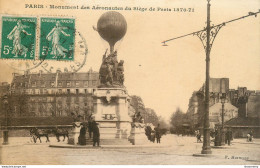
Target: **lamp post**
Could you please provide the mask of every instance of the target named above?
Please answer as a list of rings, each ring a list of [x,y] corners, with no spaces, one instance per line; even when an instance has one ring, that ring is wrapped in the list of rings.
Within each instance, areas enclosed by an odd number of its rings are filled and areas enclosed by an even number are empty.
[[[226,97],[226,93],[222,93],[221,100],[222,108],[221,119],[222,117],[221,132],[221,146],[224,146],[225,144],[225,138],[224,123],[224,113],[225,107],[224,109]]]
[[[205,101],[205,106],[203,117],[204,117],[203,126],[204,130],[203,131],[203,145],[202,149],[201,154],[210,154],[212,153],[210,145],[210,138],[209,117],[209,89],[210,69],[210,52],[214,42],[215,38],[222,27],[229,23],[240,20],[240,19],[244,19],[251,16],[255,16],[255,18],[259,12],[260,14],[260,10],[257,12],[249,12],[248,15],[244,16],[224,22],[220,23],[221,24],[213,25],[211,27],[210,20],[210,9],[211,3],[210,5],[210,0],[207,0],[207,27],[201,30],[176,37],[163,41],[163,46],[168,46],[166,43],[170,41],[192,35],[196,35],[201,41],[205,50],[206,54],[206,71],[205,92],[205,98],[204,103]]]
[[[5,127],[3,131],[3,143],[1,144],[6,145],[8,144],[8,110],[7,105],[8,107],[8,102],[7,98],[8,99],[7,95],[4,95],[3,97],[3,101],[5,113]]]

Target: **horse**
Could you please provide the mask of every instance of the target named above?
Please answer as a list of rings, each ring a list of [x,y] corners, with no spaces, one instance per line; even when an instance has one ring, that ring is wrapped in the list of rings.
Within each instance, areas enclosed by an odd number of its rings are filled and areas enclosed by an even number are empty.
[[[51,133],[47,130],[41,129],[39,129],[35,127],[36,128],[32,128],[30,131],[30,135],[33,137],[34,143],[36,143],[38,138],[40,140],[40,144],[41,142],[42,144],[41,137],[45,136],[43,137],[46,137],[46,142],[50,142],[49,137],[49,135],[47,134]]]
[[[68,130],[64,129],[56,128],[52,130],[53,133],[56,137],[58,142],[60,142],[60,138],[58,137],[63,136],[64,137],[63,141],[65,141],[66,136],[68,140],[69,138],[69,134]]]

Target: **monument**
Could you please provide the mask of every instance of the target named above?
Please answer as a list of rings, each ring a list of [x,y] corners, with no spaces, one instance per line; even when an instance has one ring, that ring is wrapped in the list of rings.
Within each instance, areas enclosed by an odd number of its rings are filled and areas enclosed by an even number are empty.
[[[94,90],[94,108],[93,117],[98,124],[99,122],[100,136],[100,140],[102,144],[130,144],[128,140],[129,134],[130,136],[132,118],[130,116],[128,108],[130,99],[127,91],[124,86],[124,66],[123,68],[124,61],[122,60],[118,61],[117,56],[117,51],[114,50],[114,47],[117,41],[121,40],[124,36],[127,30],[127,24],[125,18],[119,12],[110,11],[103,14],[99,19],[97,25],[97,30],[99,34],[103,39],[109,43],[110,49],[110,53],[105,52],[103,56],[102,63],[99,71],[100,79],[100,84],[98,88]]]
[[[97,25],[97,30],[99,34],[103,39],[107,41],[110,47],[110,52],[107,56],[107,50],[103,56],[102,63],[99,71],[100,77],[100,85],[94,92],[94,112],[93,114],[95,121],[99,123],[100,129],[100,138],[102,144],[106,143],[113,144],[130,144],[130,142],[133,144],[139,144],[140,141],[136,139],[142,139],[142,142],[148,141],[144,131],[144,125],[144,123],[134,124],[134,116],[129,109],[130,98],[124,85],[124,61],[122,60],[118,61],[117,55],[117,51],[114,50],[114,47],[117,42],[123,38],[126,33],[127,29],[127,23],[123,15],[117,12],[110,11],[103,14],[99,19]],[[140,132],[142,132],[142,138],[139,137]],[[139,131],[139,126],[143,131]],[[138,132],[138,134],[134,134]]]
[[[124,61],[122,60],[118,61],[117,55],[117,51],[114,50],[114,47],[117,42],[123,38],[126,33],[127,29],[127,23],[123,15],[117,12],[110,11],[103,14],[99,19],[97,23],[97,28],[94,28],[105,41],[107,41],[110,47],[110,52],[108,55],[106,50],[103,56],[102,61],[99,72],[100,84],[97,88],[93,90],[93,100],[94,110],[92,114],[91,119],[95,121],[99,125],[100,139],[101,145],[105,145],[112,144],[116,145],[135,144],[142,144],[149,141],[145,135],[145,124],[140,120],[136,121],[139,116],[133,113],[129,110],[129,106],[130,98],[124,85]],[[71,135],[73,140],[71,140],[69,144],[77,144],[78,140],[76,138],[80,132],[78,127],[74,127]],[[86,141],[90,142],[89,136],[86,136]]]

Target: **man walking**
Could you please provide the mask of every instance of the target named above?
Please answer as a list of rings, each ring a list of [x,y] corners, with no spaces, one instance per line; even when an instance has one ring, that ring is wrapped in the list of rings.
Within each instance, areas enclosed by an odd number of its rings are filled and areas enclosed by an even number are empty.
[[[98,147],[99,146],[100,140],[100,134],[98,126],[98,122],[97,124],[94,120],[93,122],[93,126],[92,124],[93,128],[92,126],[93,136],[93,146],[96,146],[96,142]]]
[[[232,132],[229,127],[226,134],[226,140],[228,145],[230,146],[230,144],[232,137]]]
[[[157,142],[158,143],[160,143],[161,134],[160,133],[160,124],[158,124],[158,125],[155,129],[155,134]]]

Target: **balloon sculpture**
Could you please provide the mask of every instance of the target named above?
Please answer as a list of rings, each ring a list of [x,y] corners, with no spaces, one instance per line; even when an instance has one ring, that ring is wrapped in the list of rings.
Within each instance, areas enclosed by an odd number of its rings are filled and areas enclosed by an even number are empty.
[[[110,47],[110,53],[112,53],[114,49],[114,46],[116,42],[123,38],[127,30],[127,24],[125,19],[123,15],[117,12],[111,11],[103,14],[99,19],[97,25],[97,30],[100,36],[109,43]]]
[[[102,64],[99,71],[101,84],[100,87],[121,87],[123,86],[124,78],[124,69],[123,65],[124,61],[120,59],[120,62],[118,62],[117,57],[117,51],[114,51],[114,45],[115,45],[117,41],[121,40],[124,36],[127,30],[127,24],[125,19],[123,15],[117,12],[111,11],[104,13],[99,19],[97,25],[97,30],[100,36],[109,43],[110,49],[110,54],[106,57],[107,50],[103,56]]]

